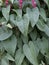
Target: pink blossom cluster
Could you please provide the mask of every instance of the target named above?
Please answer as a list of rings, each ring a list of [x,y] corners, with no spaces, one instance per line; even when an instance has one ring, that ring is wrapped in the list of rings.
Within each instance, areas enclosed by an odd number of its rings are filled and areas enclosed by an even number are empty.
[[[32,0],[32,5],[35,9],[36,5],[36,1],[34,0]],[[23,1],[21,0],[19,0],[19,7],[22,8],[22,5]]]
[[[36,1],[34,0],[32,0],[32,5],[35,9],[36,5]],[[22,6],[23,0],[19,0],[19,7],[22,8]],[[6,5],[8,5],[8,0],[5,1]]]

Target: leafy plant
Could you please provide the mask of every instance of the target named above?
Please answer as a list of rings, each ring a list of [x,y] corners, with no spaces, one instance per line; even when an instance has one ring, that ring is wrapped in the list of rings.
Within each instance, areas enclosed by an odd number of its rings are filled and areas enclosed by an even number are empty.
[[[49,0],[0,0],[0,65],[49,65]]]

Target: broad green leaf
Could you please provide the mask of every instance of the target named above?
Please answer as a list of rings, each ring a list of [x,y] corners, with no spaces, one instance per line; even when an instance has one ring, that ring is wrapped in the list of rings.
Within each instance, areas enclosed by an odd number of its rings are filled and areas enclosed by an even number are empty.
[[[45,22],[46,20],[46,13],[44,9],[42,7],[40,10],[40,14],[41,16],[44,20]]]
[[[2,8],[2,13],[4,17],[8,22],[9,18],[10,6],[6,7],[8,8]]]
[[[23,49],[25,55],[30,62],[34,65],[38,65],[37,57],[36,52],[35,46],[34,45],[32,41],[30,41],[29,44],[30,45],[24,44]]]
[[[19,29],[25,37],[26,35],[27,37],[28,31],[29,23],[29,19],[27,14],[25,14],[23,18],[23,19],[18,22],[17,21],[17,25]]]
[[[24,54],[23,54],[21,49],[18,49],[15,56],[15,61],[16,65],[21,65],[23,61],[24,57]]]
[[[11,22],[15,24],[13,25],[16,25],[24,36],[27,36],[29,24],[29,19],[27,14],[26,14],[22,17],[24,18],[19,18],[19,16],[15,18],[17,19],[15,20],[14,21],[15,15],[12,16],[11,14],[10,18]]]
[[[38,8],[36,8],[32,9],[32,10],[27,8],[27,12],[29,19],[31,22],[32,27],[34,27],[37,22],[39,18],[39,12]]]
[[[46,52],[46,54],[47,54],[49,47],[48,40],[47,39],[43,37],[42,39],[37,39],[36,43],[38,48],[39,50],[40,48],[40,51],[44,56]]]
[[[17,38],[13,35],[14,36],[10,36],[12,37],[2,42],[3,46],[8,53],[12,55],[14,55],[16,49],[17,43]]]
[[[12,30],[8,29],[5,27],[0,27],[0,41],[2,41],[8,39],[12,34]]]
[[[45,25],[43,21],[41,20],[39,20],[36,25],[38,25],[36,26],[40,29],[38,30],[44,31]]]
[[[49,35],[49,27],[45,24],[43,20],[39,20],[36,25],[38,28],[40,30],[46,33],[48,37]]]
[[[9,61],[7,59],[3,58],[2,60],[1,58],[1,65],[9,65]]]

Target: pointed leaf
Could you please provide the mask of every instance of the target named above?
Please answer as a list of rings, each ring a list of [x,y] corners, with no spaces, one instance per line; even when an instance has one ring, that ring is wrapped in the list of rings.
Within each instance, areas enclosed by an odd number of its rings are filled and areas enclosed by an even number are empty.
[[[6,7],[8,8],[2,8],[2,13],[4,17],[8,22],[9,18],[10,6]]]
[[[9,54],[14,55],[16,49],[17,41],[16,37],[13,35],[12,37],[2,42],[3,45],[5,49]]]
[[[16,65],[21,65],[23,61],[24,57],[24,55],[21,50],[20,48],[19,50],[17,50],[15,57],[15,61]]]
[[[40,10],[40,14],[41,16],[44,20],[45,22],[46,20],[46,13],[44,9],[42,7]]]
[[[0,27],[0,41],[2,41],[8,39],[12,34],[12,30],[8,29],[4,27],[5,28]]]
[[[33,10],[29,9],[27,9],[27,13],[29,17],[29,19],[31,22],[32,27],[34,27],[37,22],[39,18],[39,12],[38,8],[34,8]]]
[[[29,44],[30,45],[24,44],[23,49],[25,55],[30,62],[34,65],[38,65],[37,57],[35,47],[33,43],[33,42],[30,41]]]

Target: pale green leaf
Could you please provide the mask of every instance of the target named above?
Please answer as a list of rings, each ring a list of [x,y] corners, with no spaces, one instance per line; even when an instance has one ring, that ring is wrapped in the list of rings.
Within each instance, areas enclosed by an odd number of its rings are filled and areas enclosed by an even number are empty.
[[[45,22],[46,20],[46,13],[44,9],[42,7],[40,10],[40,14],[41,16],[44,20]]]
[[[27,8],[27,12],[29,19],[31,22],[32,27],[34,27],[37,22],[39,18],[39,12],[38,8],[36,8],[32,9],[32,10]]]
[[[32,41],[36,40],[37,36],[37,30],[35,28],[31,33],[30,31],[30,36],[32,40]]]
[[[13,35],[14,36],[10,36],[12,37],[2,42],[3,46],[8,53],[12,55],[14,55],[16,49],[17,41],[16,37]]]
[[[48,37],[49,35],[49,27],[45,24],[43,20],[39,20],[36,25],[37,25],[38,29],[46,33]]]
[[[7,53],[5,57],[6,59],[11,61],[15,61],[13,57],[9,54]]]
[[[0,41],[2,41],[8,39],[12,34],[12,30],[8,29],[4,27],[5,28],[1,27],[0,28]]]
[[[21,33],[25,36],[27,36],[28,32],[29,23],[29,19],[28,14],[25,14],[21,19],[18,15],[17,18],[15,15],[11,15],[10,18],[11,22],[18,27]]]
[[[44,56],[46,52],[46,54],[47,54],[49,46],[48,41],[47,39],[43,37],[42,39],[37,39],[36,43],[38,48],[39,50],[40,48],[40,51]]]
[[[32,41],[30,41],[29,44],[30,45],[24,44],[23,49],[25,55],[30,62],[34,65],[38,65],[37,57],[36,52],[35,46],[34,45]]]
[[[21,50],[22,49],[18,49],[15,56],[15,61],[16,65],[21,65],[23,61],[24,57],[24,55]]]
[[[2,8],[2,13],[4,17],[8,22],[9,18],[10,6],[6,7],[8,8]]]
[[[1,61],[1,65],[9,65],[9,61],[7,59],[3,58]]]

